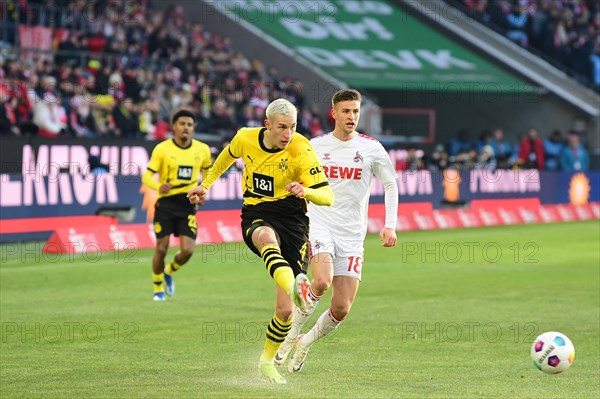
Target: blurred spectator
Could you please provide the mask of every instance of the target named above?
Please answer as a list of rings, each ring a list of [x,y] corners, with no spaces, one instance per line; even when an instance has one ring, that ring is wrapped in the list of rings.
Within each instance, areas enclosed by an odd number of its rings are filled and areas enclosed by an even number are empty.
[[[37,103],[34,109],[33,122],[38,126],[38,134],[40,137],[51,138],[55,138],[66,135],[67,131],[67,124],[68,118],[65,108],[62,104],[61,98],[56,96],[53,92],[49,91],[44,94],[42,101]]]
[[[263,127],[263,122],[260,117],[255,110],[259,108],[254,108],[249,105],[246,105],[242,107],[241,113],[237,119],[238,126],[257,127]]]
[[[92,115],[94,119],[94,125],[96,128],[96,134],[101,138],[110,138],[115,137],[115,126],[114,119],[112,115],[115,102],[113,97],[109,95],[98,95],[96,98],[96,102],[92,109]]]
[[[96,138],[97,136],[93,117],[91,111],[90,103],[86,101],[84,96],[78,95],[71,100],[71,105],[69,113],[69,125],[71,130],[75,137],[92,138]]]
[[[492,138],[489,144],[492,149],[497,163],[497,167],[502,169],[509,168],[512,166],[510,162],[511,157],[513,153],[513,148],[510,143],[504,140],[504,132],[500,129],[495,129],[492,134]]]
[[[427,162],[427,168],[432,172],[438,172],[447,169],[450,165],[448,157],[448,153],[444,149],[444,147],[441,143],[435,146],[434,150],[429,158]]]
[[[580,142],[580,138],[578,134],[574,132],[570,132],[567,138],[567,144],[560,154],[560,164],[563,171],[568,172],[588,171],[590,161],[588,152]]]
[[[536,11],[532,13],[530,20],[529,39],[532,46],[546,53],[550,53],[552,48],[552,25],[551,4],[551,0],[540,0]]]
[[[17,136],[21,133],[19,129],[16,124],[16,116],[14,110],[14,105],[10,102],[17,103],[15,98],[8,100],[8,96],[7,96],[0,90],[0,136],[4,136],[13,135]]]
[[[324,124],[320,116],[317,104],[313,104],[309,109],[305,109],[302,111],[298,121],[298,127],[297,131],[305,135],[306,137],[311,138],[323,135],[325,132]]]
[[[527,10],[523,6],[523,1],[519,1],[506,16],[507,36],[508,38],[522,46],[527,46],[528,42],[528,36],[526,32],[528,21],[528,17]]]
[[[550,137],[544,140],[545,164],[545,169],[551,171],[556,171],[560,169],[559,157],[563,149],[564,145],[560,131],[555,130]]]
[[[450,164],[458,167],[459,169],[461,165],[468,167],[468,168],[473,167],[477,160],[477,152],[469,139],[468,132],[463,129],[458,132],[457,137],[451,140],[448,144],[448,153]]]
[[[75,65],[79,62],[79,58],[77,54],[78,51],[82,50],[80,45],[81,41],[76,32],[69,32],[66,39],[59,43],[58,50],[62,54],[56,57],[56,61],[58,64]]]
[[[537,129],[530,127],[527,132],[527,134],[520,142],[518,154],[518,163],[520,167],[527,169],[537,169],[542,170],[544,166],[544,148],[543,143],[538,134]]]
[[[149,99],[145,99],[140,106],[139,119],[139,130],[142,137],[149,140],[153,139],[156,131],[156,125],[158,117],[158,103]]]
[[[133,103],[130,98],[127,98],[113,109],[113,116],[115,127],[114,131],[116,136],[127,139],[132,139],[139,138],[140,134],[139,129],[139,115],[135,112]]]
[[[468,153],[473,149],[473,145],[470,141],[468,132],[464,129],[461,129],[457,134],[456,138],[452,139],[448,144],[448,154],[451,160],[456,157],[460,156],[461,154]]]
[[[490,170],[491,171],[496,170],[497,164],[496,159],[494,155],[494,151],[491,145],[485,145],[482,149],[479,155],[476,166],[477,168]]]
[[[401,171],[416,171],[424,169],[424,164],[422,158],[422,151],[418,150],[414,148],[409,148],[407,151],[406,158],[398,161],[396,165],[396,170]]]
[[[210,130],[212,134],[216,134],[222,137],[229,135],[237,130],[237,127],[233,119],[232,110],[227,104],[224,100],[216,100],[211,111],[210,124],[211,122]]]
[[[487,129],[483,129],[477,139],[475,143],[475,149],[477,153],[481,153],[483,147],[489,144],[490,144],[492,136],[491,135],[490,131]]]

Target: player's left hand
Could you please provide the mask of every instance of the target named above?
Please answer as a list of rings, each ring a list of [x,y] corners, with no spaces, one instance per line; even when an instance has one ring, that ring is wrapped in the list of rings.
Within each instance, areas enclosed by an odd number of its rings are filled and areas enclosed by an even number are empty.
[[[200,185],[193,188],[188,191],[187,196],[188,199],[191,204],[196,204],[203,205],[203,203],[201,203],[201,199],[205,197],[208,192],[207,188],[201,185]]]
[[[202,196],[204,197],[198,197],[196,204],[196,205],[201,206],[205,205],[206,201],[206,196]]]
[[[304,188],[300,183],[296,182],[291,182],[285,186],[285,189],[290,192],[295,196],[299,198],[303,198],[306,194],[306,192]]]
[[[380,231],[379,239],[383,242],[382,246],[385,247],[392,247],[396,245],[397,239],[396,232],[394,229],[390,228],[385,228]]]

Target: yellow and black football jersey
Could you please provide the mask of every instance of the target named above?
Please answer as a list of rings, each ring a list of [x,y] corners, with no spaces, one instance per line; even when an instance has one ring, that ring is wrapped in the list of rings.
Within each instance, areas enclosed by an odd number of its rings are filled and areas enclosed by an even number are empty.
[[[190,147],[184,148],[177,145],[173,139],[160,142],[153,150],[147,169],[154,173],[158,173],[161,185],[167,183],[172,185],[171,190],[166,194],[158,194],[159,198],[181,194],[185,194],[190,189],[196,186],[198,182],[200,171],[207,169],[211,166],[211,155],[209,146],[197,140],[192,139]]]
[[[214,164],[215,169],[203,183],[208,189],[214,182],[232,163],[237,158],[242,158],[245,166],[242,178],[242,188],[244,199],[244,205],[255,205],[259,203],[281,200],[293,194],[284,188],[289,183],[295,181],[306,187],[315,189],[327,185],[327,179],[320,166],[319,160],[315,151],[309,141],[299,133],[294,132],[291,141],[285,149],[270,149],[265,147],[263,141],[266,128],[241,128],[231,142],[223,151],[230,156],[223,160],[223,165],[218,165],[219,159]]]

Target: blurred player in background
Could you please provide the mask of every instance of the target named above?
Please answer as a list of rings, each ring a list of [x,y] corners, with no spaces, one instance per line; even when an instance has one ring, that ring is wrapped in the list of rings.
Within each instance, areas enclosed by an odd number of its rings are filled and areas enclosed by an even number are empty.
[[[297,120],[297,111],[294,105],[285,99],[277,99],[267,106],[264,127],[240,129],[227,147],[221,152],[207,177],[201,185],[189,191],[188,195],[190,202],[195,203],[205,196],[211,186],[238,158],[242,158],[245,166],[242,181],[244,203],[241,216],[242,231],[246,245],[263,260],[267,270],[277,283],[275,313],[267,329],[264,350],[259,361],[259,370],[264,380],[279,384],[286,384],[285,380],[278,372],[274,365],[274,357],[290,329],[295,305],[306,311],[311,304],[308,295],[309,283],[305,274],[308,266],[308,236],[309,220],[306,214],[308,200],[317,205],[332,205],[334,198],[314,150],[306,138],[295,132]]]
[[[364,241],[367,230],[367,213],[372,176],[376,176],[385,188],[385,225],[379,235],[384,247],[393,247],[396,243],[396,230],[398,199],[397,175],[389,157],[383,146],[376,139],[357,133],[356,128],[360,117],[361,95],[357,90],[339,90],[332,98],[332,115],[335,120],[335,127],[332,133],[312,139],[311,143],[317,152],[335,196],[335,204],[328,209],[309,206],[311,257],[310,266],[313,279],[309,292],[312,305],[306,312],[296,309],[291,330],[275,359],[275,364],[283,364],[294,344],[296,348],[288,367],[289,372],[297,372],[301,370],[309,349],[315,342],[333,332],[346,317],[351,309],[360,283],[364,256]],[[330,285],[333,285],[331,305],[319,318],[313,328],[304,335],[299,335],[303,326],[315,309],[317,304]]]
[[[165,287],[167,295],[172,296],[176,290],[172,274],[185,264],[193,254],[197,229],[197,224],[195,216],[196,205],[190,204],[186,196],[188,190],[198,184],[200,172],[205,176],[208,169],[211,165],[211,155],[209,146],[192,138],[195,124],[195,116],[190,110],[182,109],[174,113],[172,120],[173,139],[166,140],[158,144],[154,149],[142,181],[148,187],[158,191],[158,199],[155,207],[154,226],[154,231],[156,235],[156,248],[152,263],[154,289],[153,300],[158,301],[165,301]],[[173,260],[165,267],[165,258],[168,248],[171,233],[180,238],[180,249],[175,255]],[[159,182],[153,179],[155,173],[159,174]]]

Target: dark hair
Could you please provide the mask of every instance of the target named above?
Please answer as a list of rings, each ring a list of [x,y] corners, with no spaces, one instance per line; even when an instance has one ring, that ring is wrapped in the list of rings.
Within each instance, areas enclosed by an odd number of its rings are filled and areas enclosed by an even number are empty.
[[[332,101],[332,105],[334,106],[338,103],[344,101],[357,101],[361,102],[361,95],[357,90],[351,89],[341,89],[336,92],[333,96]]]
[[[174,113],[171,119],[172,124],[175,124],[180,117],[189,117],[193,119],[194,123],[196,122],[196,118],[195,114],[191,111],[187,109],[181,109]]]

